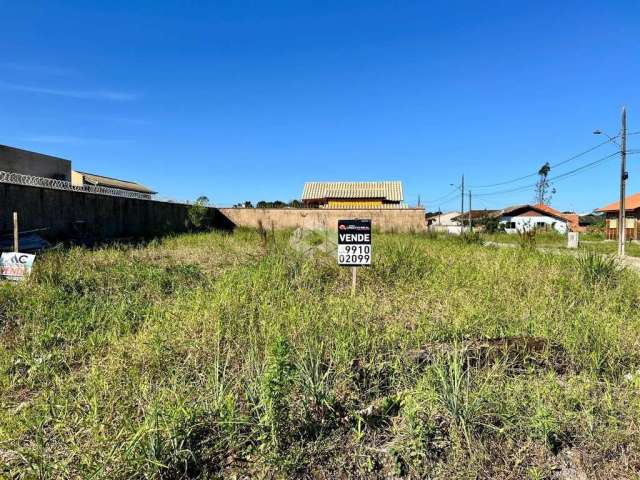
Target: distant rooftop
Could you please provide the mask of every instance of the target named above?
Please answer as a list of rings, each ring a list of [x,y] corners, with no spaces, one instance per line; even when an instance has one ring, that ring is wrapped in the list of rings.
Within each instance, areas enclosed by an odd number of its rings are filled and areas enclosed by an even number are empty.
[[[343,199],[382,199],[392,202],[402,202],[403,196],[402,183],[399,181],[369,181],[367,182],[306,182],[303,191],[302,200]]]
[[[625,210],[634,210],[640,207],[640,193],[636,193],[629,196],[625,197]],[[596,212],[616,212],[620,210],[620,201],[615,202],[601,208],[597,209]]]
[[[85,183],[96,186],[101,186],[126,190],[149,194],[155,194],[156,192],[141,184],[136,182],[128,181],[79,171],[75,172],[82,175]]]

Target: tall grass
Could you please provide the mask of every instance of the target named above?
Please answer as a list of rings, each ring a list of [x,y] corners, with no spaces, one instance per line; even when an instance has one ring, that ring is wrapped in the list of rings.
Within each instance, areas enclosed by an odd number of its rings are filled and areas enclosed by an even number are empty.
[[[592,252],[588,252],[579,256],[577,260],[584,282],[590,285],[596,285],[607,286],[616,281],[623,269],[616,257],[603,255]]]
[[[334,257],[317,249],[303,254],[290,247],[288,232],[240,230],[233,234],[199,233],[158,240],[144,246],[113,246],[92,250],[73,248],[40,256],[31,280],[23,285],[0,284],[0,476],[11,478],[390,478],[525,478],[557,468],[559,458],[572,453],[583,459],[579,466],[590,477],[632,478],[639,462],[638,382],[629,380],[640,367],[638,350],[640,290],[635,274],[592,260],[540,253],[532,249],[492,249],[453,238],[394,234],[375,234],[373,267],[360,269],[357,296],[350,296],[350,271],[337,266]],[[487,339],[540,338],[543,351],[474,353]]]

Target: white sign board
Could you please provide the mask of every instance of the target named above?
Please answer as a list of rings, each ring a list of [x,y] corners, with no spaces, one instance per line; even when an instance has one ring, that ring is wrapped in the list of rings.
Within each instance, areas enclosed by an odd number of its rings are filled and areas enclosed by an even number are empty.
[[[342,266],[366,266],[371,265],[372,254],[371,245],[371,220],[338,220],[338,263]]]
[[[567,247],[570,249],[576,249],[578,248],[579,238],[579,234],[576,232],[569,232],[568,235],[568,243]]]
[[[2,253],[0,256],[0,278],[5,278],[9,280],[16,281],[22,280],[31,273],[33,263],[35,259],[35,255],[16,252],[11,252],[9,253]]]

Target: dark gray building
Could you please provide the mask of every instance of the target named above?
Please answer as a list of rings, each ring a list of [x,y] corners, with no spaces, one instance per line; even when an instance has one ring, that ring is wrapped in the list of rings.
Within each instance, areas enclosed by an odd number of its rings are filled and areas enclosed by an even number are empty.
[[[22,174],[68,181],[71,181],[71,161],[60,158],[20,149],[3,145],[0,145],[0,171]]]

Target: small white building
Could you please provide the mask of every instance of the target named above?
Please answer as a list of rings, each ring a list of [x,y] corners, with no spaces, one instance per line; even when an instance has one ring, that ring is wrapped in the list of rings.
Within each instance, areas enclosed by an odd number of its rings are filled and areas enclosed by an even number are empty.
[[[455,219],[460,216],[460,212],[456,211],[450,211],[452,212],[441,213],[427,217],[427,229],[431,231],[448,233],[451,234],[459,234],[463,231],[463,226],[461,222]]]
[[[545,205],[519,205],[504,209],[499,214],[499,224],[502,225],[507,233],[519,233],[535,229],[539,229],[554,230],[561,234],[565,234],[571,230],[569,219],[559,212]]]

